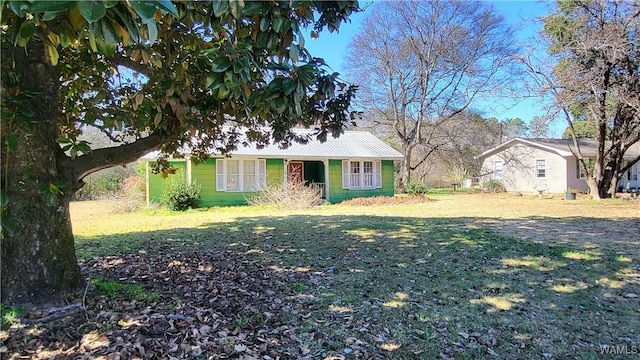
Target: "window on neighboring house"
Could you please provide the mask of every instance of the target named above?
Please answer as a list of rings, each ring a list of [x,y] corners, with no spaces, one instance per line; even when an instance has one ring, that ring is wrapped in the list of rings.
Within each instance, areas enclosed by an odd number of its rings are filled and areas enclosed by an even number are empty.
[[[381,161],[365,161],[345,160],[342,162],[343,174],[343,189],[366,189],[381,188]]]
[[[216,159],[216,191],[254,191],[266,187],[266,163],[264,159],[252,160]]]
[[[632,181],[637,181],[638,179],[638,173],[640,173],[640,168],[638,165],[638,163],[636,163],[629,168],[627,172],[627,180]],[[623,164],[623,166],[626,166],[626,164]]]
[[[581,160],[577,160],[577,170],[578,178],[582,179],[586,178],[586,173],[584,167],[580,161]]]
[[[494,161],[493,174],[493,179],[498,180],[502,180],[503,178],[503,161]]]
[[[537,159],[535,163],[535,178],[545,178],[546,176],[546,160],[544,159]]]
[[[580,160],[576,160],[577,162],[577,173],[578,178],[582,179],[586,178],[586,172],[584,167],[581,163]],[[594,160],[592,159],[585,159],[586,165],[589,169],[592,169],[594,165]]]

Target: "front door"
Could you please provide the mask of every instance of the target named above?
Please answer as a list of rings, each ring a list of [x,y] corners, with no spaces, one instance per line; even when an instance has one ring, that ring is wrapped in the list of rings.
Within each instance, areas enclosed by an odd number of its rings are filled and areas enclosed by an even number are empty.
[[[305,181],[304,180],[304,175],[303,171],[304,169],[303,162],[292,161],[288,162],[288,180],[291,182],[296,182],[296,183]]]

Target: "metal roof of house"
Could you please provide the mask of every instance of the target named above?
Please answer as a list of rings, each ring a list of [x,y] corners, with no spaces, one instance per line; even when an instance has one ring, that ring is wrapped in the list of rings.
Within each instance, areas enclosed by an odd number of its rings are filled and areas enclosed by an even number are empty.
[[[488,150],[476,156],[475,159],[482,159],[515,145],[519,143],[539,148],[556,153],[563,157],[574,156],[575,147],[572,139],[531,139],[515,138]],[[597,152],[597,145],[595,141],[591,140],[579,140],[579,146],[584,157],[595,157]],[[634,158],[640,155],[640,142],[632,145],[625,155],[625,158]]]
[[[354,158],[371,159],[394,160],[402,160],[404,156],[369,132],[361,131],[346,131],[337,138],[328,136],[326,142],[320,142],[314,138],[305,144],[294,143],[286,149],[282,149],[277,145],[272,144],[262,149],[258,149],[252,144],[247,147],[240,147],[231,155],[242,156],[279,157],[296,158],[302,159],[307,158],[320,158],[339,159]]]
[[[257,149],[253,142],[247,146],[240,145],[237,150],[232,152],[230,156],[241,156],[267,158],[310,159],[367,159],[390,160],[403,160],[403,155],[369,132],[363,131],[346,131],[337,138],[333,138],[330,134],[325,142],[321,142],[314,138],[310,140],[305,144],[294,143],[285,149],[280,148],[278,144],[271,144],[261,149]],[[147,155],[145,158],[153,158],[157,157],[159,153],[155,152]],[[212,157],[219,154],[212,153]],[[306,130],[301,130],[298,132],[303,132]]]

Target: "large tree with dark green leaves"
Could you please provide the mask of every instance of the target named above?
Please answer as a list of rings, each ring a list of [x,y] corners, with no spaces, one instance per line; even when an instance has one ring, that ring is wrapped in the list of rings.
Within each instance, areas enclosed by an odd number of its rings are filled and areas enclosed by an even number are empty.
[[[244,140],[258,143],[304,141],[289,131],[295,125],[314,126],[320,139],[339,134],[350,119],[349,106],[355,90],[330,73],[321,59],[313,58],[304,47],[304,31],[310,31],[313,36],[325,28],[334,31],[359,7],[356,1],[250,1],[234,0],[200,1],[2,1],[2,74],[1,92],[2,106],[2,299],[14,302],[46,299],[51,295],[77,288],[83,281],[77,264],[69,213],[71,195],[83,186],[83,177],[98,170],[132,161],[153,150],[159,150],[168,157],[188,148],[195,159],[204,159],[213,149],[223,153],[231,151]],[[97,128],[120,146],[95,149],[78,135],[90,128]]]
[[[640,44],[638,40],[640,33],[640,4],[632,1],[580,0],[560,0],[556,12],[544,18],[544,33],[548,39],[550,54],[558,60],[552,74],[541,71],[534,71],[548,86],[563,110],[568,123],[568,131],[573,138],[578,158],[587,171],[587,181],[592,196],[598,199],[613,196],[618,178],[639,161],[640,157],[625,162],[624,157],[629,148],[640,141]],[[594,128],[597,145],[596,157],[593,166],[588,166],[590,162],[582,153],[578,139],[581,125],[589,125]]]

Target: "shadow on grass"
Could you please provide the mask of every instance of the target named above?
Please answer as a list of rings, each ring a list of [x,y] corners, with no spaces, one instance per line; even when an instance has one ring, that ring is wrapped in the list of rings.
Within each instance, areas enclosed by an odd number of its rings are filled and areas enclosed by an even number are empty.
[[[214,251],[226,251],[247,256],[275,272],[290,271],[304,274],[306,281],[290,283],[290,295],[300,301],[308,312],[296,326],[302,329],[313,328],[324,341],[313,345],[321,348],[333,343],[340,349],[349,346],[344,339],[357,338],[391,358],[432,358],[440,356],[487,357],[494,352],[505,358],[553,357],[598,355],[601,345],[640,344],[638,302],[634,295],[640,293],[638,270],[638,239],[615,237],[615,228],[638,227],[638,220],[608,220],[585,218],[527,218],[496,223],[493,219],[471,218],[408,218],[402,217],[293,215],[284,217],[246,217],[223,223],[212,222],[198,228],[186,228],[77,239],[78,255],[82,258],[97,256],[116,256],[129,253],[156,254],[184,253],[203,254]],[[511,226],[526,232],[526,236],[515,238],[502,235],[499,226]],[[612,242],[585,240],[590,233],[610,230]]]
[[[516,234],[518,238],[522,238],[536,242],[547,243],[551,245],[565,244],[571,247],[589,248],[594,247],[602,247],[623,252],[629,251],[635,252],[636,258],[640,253],[638,247],[640,243],[640,236],[638,232],[640,228],[640,218],[634,219],[609,219],[580,217],[556,218],[535,216],[526,218],[508,219],[476,219],[479,224],[495,229],[503,228],[507,233]]]

